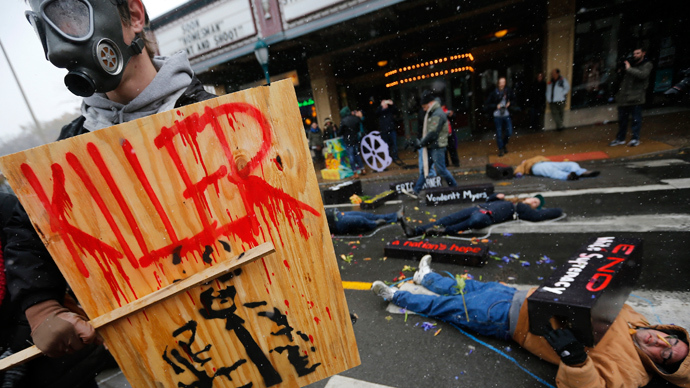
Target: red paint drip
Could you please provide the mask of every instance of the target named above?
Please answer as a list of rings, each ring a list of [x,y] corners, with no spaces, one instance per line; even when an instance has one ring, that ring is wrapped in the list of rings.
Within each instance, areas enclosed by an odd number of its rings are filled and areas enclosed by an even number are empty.
[[[272,285],[272,282],[271,277],[267,268],[264,258],[261,259],[261,260],[266,273],[266,275],[270,285]]]
[[[49,214],[51,230],[60,234],[75,264],[82,275],[87,279],[90,275],[88,269],[73,245],[72,241],[65,232],[65,225],[67,225],[65,214],[67,208],[71,209],[72,204],[70,198],[64,190],[65,177],[60,166],[56,164],[52,166],[52,172],[54,185],[53,198],[52,204],[38,178],[32,168],[27,164],[22,164],[21,169],[23,174],[34,191],[45,209]]]
[[[314,339],[312,335],[310,335],[308,336],[311,343],[314,343]]]
[[[195,300],[194,299],[189,291],[186,292],[186,293],[189,297],[193,305],[196,306]]]
[[[305,349],[303,352],[305,355],[306,356],[308,356],[308,353]]]
[[[125,218],[130,229],[136,240],[141,251],[146,255],[147,255],[149,251],[144,237],[130,208],[121,191],[117,185],[101,154],[96,145],[92,143],[87,143],[87,150],[92,159],[105,181],[110,191],[113,195]],[[138,263],[133,265],[134,269],[138,268]]]
[[[138,268],[139,264],[124,237],[110,210],[105,202],[98,189],[91,179],[81,163],[73,153],[69,152],[66,155],[66,159],[68,163],[77,174],[97,205],[113,232],[120,245],[133,268]],[[97,164],[99,162],[93,161]]]
[[[133,169],[137,177],[158,215],[163,225],[171,240],[173,245],[178,244],[178,238],[170,220],[152,186],[148,178],[145,174],[141,165],[131,144],[128,140],[124,140],[122,145],[124,153],[130,165]]]
[[[315,305],[316,304],[312,301],[307,301],[307,303],[310,309],[314,307]]]
[[[292,269],[291,268],[287,260],[284,260],[283,263],[288,270]]]
[[[149,320],[149,319],[147,315],[145,310],[142,310],[142,312],[145,317],[148,322]]]
[[[289,308],[290,307],[289,302],[288,300],[284,300],[285,305]]]
[[[326,307],[326,310],[328,314],[330,320],[332,321],[332,318],[331,313],[329,307]]]
[[[314,320],[318,326],[319,323],[320,325],[321,319],[317,317],[314,317]]]
[[[276,165],[280,171],[283,171],[283,166],[279,163],[277,158],[276,158],[272,159],[272,160]]]

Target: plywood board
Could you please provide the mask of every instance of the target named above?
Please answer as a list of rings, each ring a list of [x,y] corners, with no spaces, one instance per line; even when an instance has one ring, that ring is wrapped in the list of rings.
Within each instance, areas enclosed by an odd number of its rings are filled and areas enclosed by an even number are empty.
[[[105,327],[100,331],[127,378],[134,387],[285,387],[302,386],[359,365],[359,357],[318,187],[302,126],[293,86],[287,80],[270,86],[247,90],[1,158],[0,165],[43,240],[91,320],[268,240],[274,243],[277,253],[245,266],[233,276],[221,278]]]

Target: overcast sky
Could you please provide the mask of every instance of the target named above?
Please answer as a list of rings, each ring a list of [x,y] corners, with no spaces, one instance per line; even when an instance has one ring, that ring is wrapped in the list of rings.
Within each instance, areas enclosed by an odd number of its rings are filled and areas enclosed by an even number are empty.
[[[4,47],[32,108],[39,121],[52,120],[67,112],[76,111],[80,105],[80,98],[71,94],[64,85],[66,70],[55,68],[45,58],[41,44],[33,29],[26,20],[24,12],[28,7],[23,0],[1,0],[3,4],[0,14],[0,40]],[[0,50],[0,142],[7,142],[20,133],[20,125],[32,122],[30,114],[8,65],[7,59]],[[189,0],[143,0],[151,19],[154,18]]]

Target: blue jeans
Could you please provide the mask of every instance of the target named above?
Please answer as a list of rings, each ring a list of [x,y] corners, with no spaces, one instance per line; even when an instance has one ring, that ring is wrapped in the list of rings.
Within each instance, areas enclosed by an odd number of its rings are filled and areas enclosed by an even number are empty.
[[[567,180],[568,175],[572,172],[574,172],[579,176],[587,170],[582,168],[575,162],[540,162],[532,166],[532,174],[538,176],[542,176],[555,179],[563,180]]]
[[[491,225],[493,221],[489,215],[482,213],[478,207],[473,206],[459,211],[439,219],[435,222],[417,227],[415,229],[417,235],[423,234],[426,229],[436,226],[443,226],[448,234],[456,234],[461,231],[472,229],[480,229]]]
[[[406,291],[397,291],[394,295],[392,301],[396,305],[406,309],[451,323],[478,333],[482,335],[495,337],[501,339],[510,339],[510,333],[509,312],[516,289],[494,282],[485,283],[473,280],[466,280],[464,297],[468,315],[466,315],[462,297],[453,289],[457,284],[454,278],[445,277],[433,272],[424,276],[421,285],[441,296],[412,294]]]
[[[351,169],[355,172],[361,171],[364,167],[364,165],[360,153],[358,145],[346,145],[346,150],[348,154]]]
[[[387,133],[381,132],[380,135],[383,141],[388,145],[389,149],[389,154],[393,160],[398,160],[399,158],[397,150],[397,135],[395,131]]]
[[[434,169],[439,176],[446,179],[448,186],[452,187],[457,186],[457,183],[450,173],[447,169],[445,163],[445,156],[446,148],[430,149],[428,151],[431,155]],[[419,163],[420,175],[414,187],[414,192],[419,193],[422,189],[426,180],[423,169],[423,154],[420,149],[418,152],[419,156]]]
[[[512,136],[513,132],[512,122],[510,116],[503,117],[494,117],[494,121],[496,129],[496,136],[498,149],[500,150],[504,149],[508,142],[510,136]]]
[[[642,117],[642,105],[634,105],[632,106],[619,106],[618,108],[619,130],[616,137],[616,140],[625,141],[627,130],[629,116],[632,116],[632,122],[631,126],[632,136],[632,140],[639,140]]]
[[[342,212],[337,215],[338,219],[336,223],[336,233],[341,234],[364,232],[374,229],[377,227],[376,221],[382,219],[388,223],[397,222],[397,213],[391,213],[382,215],[363,212],[352,211],[350,212]]]

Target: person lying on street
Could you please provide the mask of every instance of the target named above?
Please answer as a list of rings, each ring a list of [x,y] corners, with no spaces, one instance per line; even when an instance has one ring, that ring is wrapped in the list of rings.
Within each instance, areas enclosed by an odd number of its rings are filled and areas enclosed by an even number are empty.
[[[415,227],[407,224],[404,219],[401,219],[401,225],[406,236],[413,237],[425,234],[429,236],[452,235],[471,229],[481,229],[496,224],[516,219],[534,222],[554,219],[559,217],[564,213],[558,208],[542,208],[544,201],[543,197],[539,195],[534,197],[524,198],[508,198],[501,193],[491,195],[484,204],[470,207],[441,218],[435,222]]]
[[[554,162],[542,156],[538,156],[522,161],[514,170],[514,176],[519,177],[529,174],[561,180],[577,180],[580,178],[585,178],[596,177],[600,175],[600,171],[590,171],[583,168],[576,162]]]
[[[373,283],[372,292],[404,309],[428,316],[483,335],[516,342],[528,351],[544,360],[557,365],[556,385],[561,388],[604,387],[645,387],[656,374],[679,387],[690,387],[690,358],[688,354],[688,331],[680,326],[670,325],[650,325],[645,317],[626,304],[598,344],[592,348],[586,348],[569,329],[552,329],[546,336],[538,336],[529,332],[529,320],[526,299],[537,288],[521,291],[503,284],[494,282],[485,283],[466,278],[462,296],[456,279],[439,275],[430,269],[431,255],[421,258],[418,270],[414,275],[413,281],[438,295],[415,294],[388,286],[379,280]]]
[[[385,214],[378,214],[355,211],[343,212],[335,208],[326,209],[325,211],[328,224],[331,233],[341,235],[346,234],[366,232],[373,230],[380,226],[401,221],[404,216],[404,207],[396,212]]]

